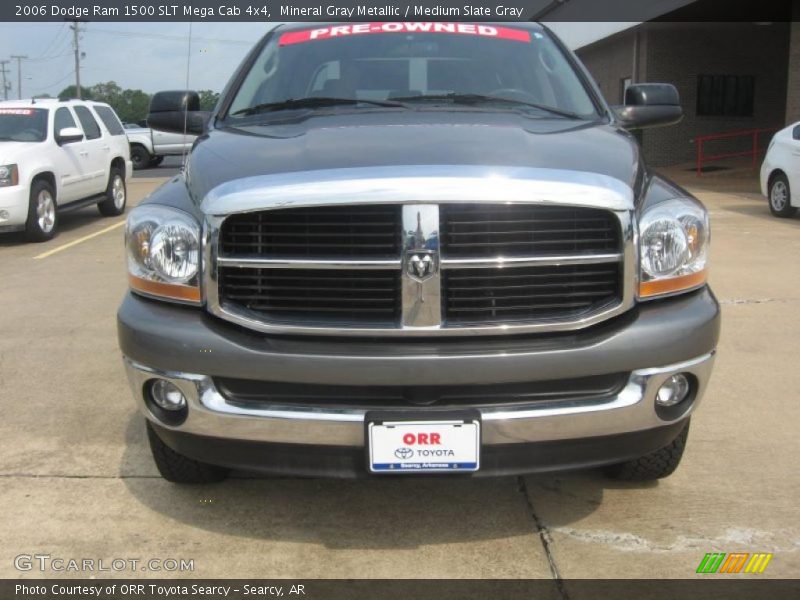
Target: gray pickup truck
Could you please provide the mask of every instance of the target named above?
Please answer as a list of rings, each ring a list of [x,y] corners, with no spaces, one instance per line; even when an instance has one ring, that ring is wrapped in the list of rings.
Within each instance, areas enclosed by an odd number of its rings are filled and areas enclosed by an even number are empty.
[[[546,27],[536,24],[411,23],[283,24],[265,35],[234,74],[213,114],[201,113],[195,92],[161,92],[152,99],[148,123],[155,128],[199,135],[184,170],[129,213],[126,232],[129,289],[118,312],[119,341],[136,403],[145,417],[155,465],[167,480],[186,483],[220,480],[233,468],[277,474],[348,477],[423,474],[484,476],[598,467],[617,479],[656,479],[676,469],[686,444],[690,418],[708,384],[720,328],[720,308],[706,281],[710,237],[708,215],[700,201],[646,167],[632,129],[674,123],[682,114],[674,86],[642,83],[627,89],[625,106],[608,107],[585,68]]]
[[[178,132],[159,131],[149,128],[139,127],[134,124],[126,124],[125,131],[129,143],[132,163],[135,170],[159,166],[166,156],[181,156],[189,152],[197,136],[186,134],[182,131]]]

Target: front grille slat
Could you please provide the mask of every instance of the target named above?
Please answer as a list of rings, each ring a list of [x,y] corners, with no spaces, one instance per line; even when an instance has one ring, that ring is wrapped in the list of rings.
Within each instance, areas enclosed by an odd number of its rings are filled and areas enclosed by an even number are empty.
[[[507,257],[565,252],[602,253],[618,249],[620,239],[618,222],[612,213],[599,209],[528,204],[493,205],[492,204],[448,204],[441,207],[442,250],[444,258]]]
[[[321,259],[334,257],[397,256],[400,250],[400,229],[399,206],[362,205],[358,206],[291,208],[233,215],[225,219],[220,238],[220,255],[225,256],[237,256],[253,254],[275,258],[290,257],[312,257]]]
[[[621,288],[621,277],[620,268],[609,268],[607,264],[548,267],[508,267],[486,274],[487,269],[460,269],[443,272],[444,317],[448,325],[459,326],[503,322],[524,322],[537,319],[576,318],[619,300]]]
[[[559,380],[479,385],[382,386],[328,385],[221,378],[215,378],[215,385],[229,403],[252,409],[265,408],[276,405],[315,406],[346,405],[350,407],[369,409],[404,408],[423,405],[440,408],[455,407],[510,406],[535,403],[600,403],[610,400],[623,389],[629,378],[627,372]]]
[[[219,288],[222,301],[240,306],[249,311],[256,312],[264,318],[278,322],[292,321],[302,314],[304,324],[314,323],[319,326],[331,326],[355,325],[395,327],[398,321],[400,308],[400,286],[399,271],[337,271],[334,278],[330,270],[221,267]]]

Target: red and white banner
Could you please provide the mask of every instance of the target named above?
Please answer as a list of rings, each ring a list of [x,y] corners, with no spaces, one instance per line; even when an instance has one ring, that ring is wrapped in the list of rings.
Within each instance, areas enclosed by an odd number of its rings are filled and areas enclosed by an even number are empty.
[[[13,115],[30,116],[34,114],[33,110],[29,109],[11,108],[0,108],[0,115],[4,114],[7,115]]]
[[[507,27],[502,27],[471,23],[411,22],[378,22],[374,23],[347,24],[296,31],[283,32],[279,40],[279,45],[284,46],[318,40],[325,40],[334,38],[368,34],[391,33],[433,33],[465,35],[530,43],[531,39],[530,32],[526,30]]]

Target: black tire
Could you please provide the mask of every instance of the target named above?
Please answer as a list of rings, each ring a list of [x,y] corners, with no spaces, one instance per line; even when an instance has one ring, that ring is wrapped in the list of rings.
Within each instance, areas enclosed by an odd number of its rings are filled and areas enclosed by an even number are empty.
[[[111,167],[109,178],[105,194],[105,199],[97,204],[101,215],[108,217],[117,216],[123,214],[125,210],[127,199],[127,191],[124,174],[124,171],[118,167]]]
[[[151,167],[156,167],[160,165],[163,162],[164,158],[163,156],[155,156],[151,159],[150,164]]]
[[[787,177],[782,173],[778,173],[772,179],[769,184],[768,199],[770,210],[773,215],[779,218],[788,218],[794,215],[797,211],[796,207],[791,206],[791,191]]]
[[[58,227],[58,215],[55,191],[50,183],[42,178],[32,182],[29,198],[29,210],[25,228],[27,240],[33,242],[43,242],[51,239],[56,235]]]
[[[196,461],[174,451],[161,440],[151,424],[147,421],[147,431],[150,448],[157,468],[163,478],[173,483],[188,484],[197,484],[216,483],[224,480],[229,473],[228,469]]]
[[[677,468],[683,455],[689,431],[689,421],[678,436],[668,445],[651,453],[635,459],[606,467],[606,475],[614,479],[633,481],[649,481],[663,478],[672,474]]]
[[[145,147],[137,144],[132,146],[130,152],[133,169],[136,170],[144,169],[149,167],[152,161],[152,157]]]

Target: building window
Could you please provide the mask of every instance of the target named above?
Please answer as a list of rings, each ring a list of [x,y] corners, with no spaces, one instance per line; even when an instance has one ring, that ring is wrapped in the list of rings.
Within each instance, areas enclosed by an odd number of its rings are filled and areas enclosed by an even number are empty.
[[[625,95],[628,88],[632,83],[632,77],[625,77],[620,80],[620,103],[623,104],[625,103]]]
[[[699,75],[697,90],[697,116],[738,116],[743,117],[754,116],[754,102],[755,80],[754,76],[718,75]]]

